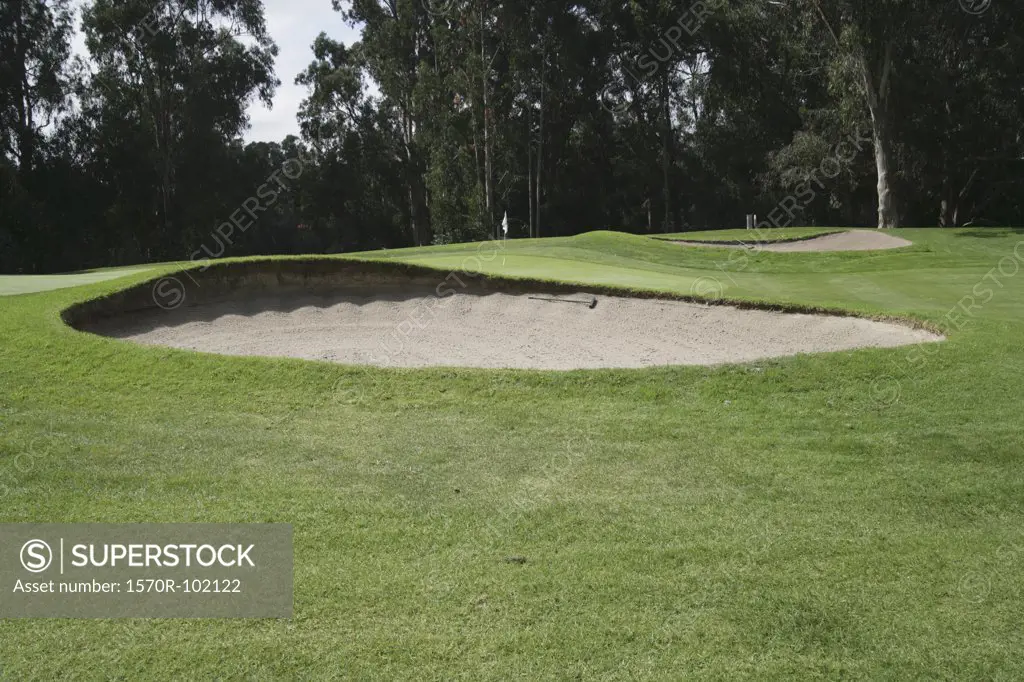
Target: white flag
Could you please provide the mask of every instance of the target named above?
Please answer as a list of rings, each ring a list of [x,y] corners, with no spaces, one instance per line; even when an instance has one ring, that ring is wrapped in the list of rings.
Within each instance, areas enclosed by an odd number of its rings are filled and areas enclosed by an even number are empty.
[[[507,237],[507,235],[509,228],[508,220],[507,211],[506,211],[503,218],[502,227],[503,235]]]

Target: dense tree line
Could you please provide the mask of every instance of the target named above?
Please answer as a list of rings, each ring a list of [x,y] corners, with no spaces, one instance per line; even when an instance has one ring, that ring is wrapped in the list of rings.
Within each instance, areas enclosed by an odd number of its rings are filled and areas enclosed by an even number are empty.
[[[333,0],[340,19],[362,28],[362,41],[347,46],[322,33],[312,46],[312,63],[295,80],[309,91],[299,114],[300,138],[243,144],[249,103],[271,100],[279,82],[274,70],[275,47],[258,0],[89,0],[79,14],[69,0],[0,0],[0,271],[38,272],[137,262],[259,253],[332,252],[480,239],[494,234],[507,210],[513,237],[567,235],[597,228],[652,232],[741,226],[747,212],[775,225],[955,226],[1024,223],[1024,11],[1015,3],[987,0],[683,0],[544,2],[532,0]],[[88,58],[74,56],[70,46],[76,28],[84,32]]]

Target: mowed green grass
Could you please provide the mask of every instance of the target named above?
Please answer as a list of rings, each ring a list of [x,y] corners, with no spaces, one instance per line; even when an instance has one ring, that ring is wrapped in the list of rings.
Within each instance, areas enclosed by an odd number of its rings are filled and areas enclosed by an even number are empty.
[[[558,373],[453,369],[387,370],[288,360],[224,357],[133,345],[74,332],[57,319],[64,306],[171,270],[171,265],[87,287],[0,298],[0,522],[288,522],[295,528],[295,617],[290,620],[0,620],[0,663],[10,679],[721,679],[824,678],[1015,679],[1023,677],[1024,545],[1024,273],[1024,235],[1007,230],[900,231],[916,245],[905,250],[850,254],[777,254],[695,249],[614,233],[361,254],[439,267],[438,279],[480,271],[686,293],[715,279],[723,297],[912,317],[950,331],[942,345],[803,356],[736,366]]]
[[[33,293],[77,286],[120,278],[132,274],[149,270],[151,266],[133,266],[118,268],[107,268],[77,273],[50,275],[0,275],[0,296]]]

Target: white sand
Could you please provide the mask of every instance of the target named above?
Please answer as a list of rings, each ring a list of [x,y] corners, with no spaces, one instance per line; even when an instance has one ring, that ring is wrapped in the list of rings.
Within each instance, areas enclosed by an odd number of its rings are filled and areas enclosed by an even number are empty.
[[[441,299],[420,294],[360,295],[347,292],[325,296],[297,293],[181,308],[175,311],[154,310],[89,325],[91,331],[144,343],[233,355],[285,356],[353,364],[408,367],[443,366],[526,368],[555,370],[672,365],[712,365],[807,353],[874,347],[890,347],[941,340],[939,336],[899,325],[846,317],[778,313],[671,301],[598,296],[598,306],[531,300],[527,294],[458,294]],[[578,294],[567,298],[590,302],[593,296]]]
[[[675,243],[691,246],[726,248],[755,248],[759,250],[771,252],[825,252],[882,250],[902,248],[912,245],[910,241],[878,231],[864,230],[852,230],[805,240],[770,244],[747,245],[733,244],[715,244],[682,240]]]

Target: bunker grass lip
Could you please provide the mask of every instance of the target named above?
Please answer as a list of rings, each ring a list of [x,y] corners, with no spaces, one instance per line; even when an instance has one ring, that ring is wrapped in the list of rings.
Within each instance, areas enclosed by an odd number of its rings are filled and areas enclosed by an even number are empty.
[[[438,275],[440,284],[433,289],[399,276],[355,283],[337,279],[330,285],[242,288],[203,303],[117,314],[79,326],[86,331],[138,343],[229,355],[286,357],[382,367],[464,367],[502,369],[572,370],[740,363],[803,353],[843,351],[867,347],[895,347],[943,340],[942,336],[894,322],[870,320],[854,317],[758,310],[666,299],[563,292],[544,293],[544,285],[536,285],[536,293],[503,292],[483,287],[469,279],[459,279],[463,287]]]
[[[736,248],[778,253],[817,252],[848,252],[898,249],[913,246],[912,242],[902,238],[876,231],[864,230],[848,230],[829,234],[761,242],[743,242],[739,240],[722,241],[673,239],[671,243],[693,247]]]

